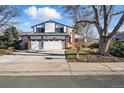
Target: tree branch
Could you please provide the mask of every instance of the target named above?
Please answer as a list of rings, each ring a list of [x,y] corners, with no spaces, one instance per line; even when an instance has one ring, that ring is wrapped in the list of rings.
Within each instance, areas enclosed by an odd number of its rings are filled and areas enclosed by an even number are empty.
[[[119,11],[121,12],[116,12],[111,14],[111,16],[119,15],[120,14],[124,14],[124,11]]]
[[[122,14],[124,14],[124,11],[119,11],[121,12],[112,13],[109,18],[110,18],[109,23],[110,23],[113,17],[114,16]]]
[[[107,13],[109,15],[113,7],[113,5],[110,5],[110,6]]]
[[[113,7],[113,5],[110,5],[107,15],[108,15],[108,24],[110,24],[112,18],[110,17],[111,11]]]
[[[76,22],[77,24],[80,23],[88,23],[93,24],[97,21],[86,20],[83,20]]]
[[[7,24],[12,17],[10,17],[5,20],[1,22],[0,23],[0,27],[4,26],[5,25],[9,25]]]
[[[108,35],[107,34],[108,24],[108,15],[106,6],[104,4],[103,8],[104,16],[104,36]]]
[[[20,14],[20,10],[18,9],[14,6],[0,6],[0,18],[1,16],[0,23],[0,27],[4,26],[5,24],[5,26],[11,23],[8,22],[13,18],[19,15]]]
[[[98,32],[100,36],[102,35],[101,30],[100,21],[99,16],[99,12],[96,5],[92,5],[93,10],[95,14],[95,20],[96,20],[95,24]]]
[[[119,21],[111,33],[110,33],[108,37],[110,38],[117,34],[118,31],[121,26],[123,25],[124,21],[124,14],[123,14]]]

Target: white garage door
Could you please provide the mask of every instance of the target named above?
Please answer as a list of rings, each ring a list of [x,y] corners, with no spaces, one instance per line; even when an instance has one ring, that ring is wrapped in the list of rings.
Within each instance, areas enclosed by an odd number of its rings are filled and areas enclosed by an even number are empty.
[[[62,41],[44,41],[43,46],[44,49],[62,49]]]
[[[31,49],[36,50],[40,49],[39,48],[39,42],[37,41],[31,41]]]

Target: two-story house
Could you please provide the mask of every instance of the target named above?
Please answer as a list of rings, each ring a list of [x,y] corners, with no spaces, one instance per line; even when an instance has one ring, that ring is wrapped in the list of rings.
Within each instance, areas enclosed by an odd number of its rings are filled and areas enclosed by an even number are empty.
[[[74,28],[60,23],[50,20],[33,26],[31,27],[33,30],[33,32],[31,33],[26,34],[22,35],[21,34],[22,41],[23,39],[23,43],[25,47],[25,48],[30,49],[63,49],[68,48],[70,47],[75,48],[75,33]]]

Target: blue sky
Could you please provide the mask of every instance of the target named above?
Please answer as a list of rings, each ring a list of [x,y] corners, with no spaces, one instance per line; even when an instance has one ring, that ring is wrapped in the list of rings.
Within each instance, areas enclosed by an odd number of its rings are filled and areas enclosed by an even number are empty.
[[[63,15],[62,8],[59,6],[47,6],[41,5],[43,6],[39,5],[41,6],[36,5],[38,6],[30,5],[32,6],[26,5],[24,6],[17,6],[18,8],[22,10],[22,11],[21,15],[17,18],[16,19],[19,23],[20,24],[16,25],[17,28],[22,31],[27,32],[32,31],[31,26],[35,25],[42,22],[46,21],[50,19],[70,26],[74,25],[73,24],[71,19],[70,19],[66,16],[65,15],[64,13]],[[37,13],[35,15],[33,14],[31,13],[36,11],[33,10],[37,9]],[[45,18],[44,20],[44,16],[47,16],[46,20]],[[39,8],[39,13],[38,11]],[[58,15],[59,13],[59,17]]]
[[[70,26],[73,26],[73,23],[71,19],[70,19],[64,14],[62,9],[61,6],[57,5],[59,6],[50,5],[46,6],[47,5],[38,5],[40,6],[36,5],[37,6],[33,5],[24,5],[22,6],[17,6],[18,8],[22,10],[22,12],[20,16],[16,19],[19,23],[17,26],[16,24],[16,26],[19,31],[30,32],[32,31],[31,26],[32,26],[45,21],[50,19]],[[110,26],[109,30],[113,30],[112,29],[115,24],[114,23],[118,21],[119,17],[115,17],[114,21],[113,21],[111,26]],[[124,9],[124,6],[121,6],[117,8],[117,10]],[[124,27],[123,25],[120,29],[120,31],[124,31]]]

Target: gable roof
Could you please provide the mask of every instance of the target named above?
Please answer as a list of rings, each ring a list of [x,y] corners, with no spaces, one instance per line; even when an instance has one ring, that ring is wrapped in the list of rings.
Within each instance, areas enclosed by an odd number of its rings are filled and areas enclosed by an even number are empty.
[[[70,28],[75,28],[70,26],[69,26],[62,23],[57,22],[52,20],[49,20],[35,25],[33,26],[30,27],[32,28],[39,25],[46,23],[53,22],[51,23],[56,23],[62,25],[63,25]]]

